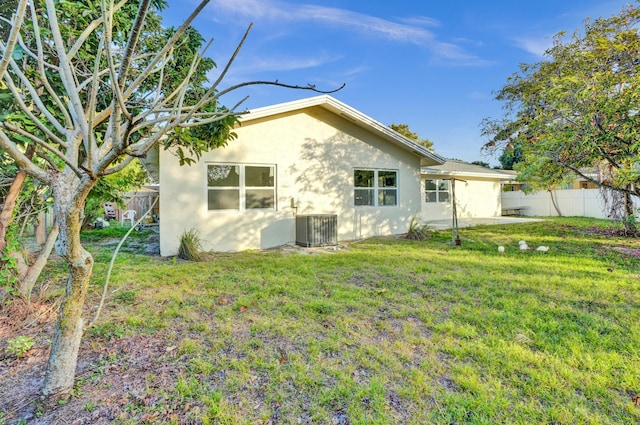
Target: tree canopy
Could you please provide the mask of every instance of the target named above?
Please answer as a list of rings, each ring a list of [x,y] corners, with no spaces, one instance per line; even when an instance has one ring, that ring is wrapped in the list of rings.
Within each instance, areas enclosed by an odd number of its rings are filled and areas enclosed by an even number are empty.
[[[388,127],[411,140],[416,142],[430,151],[433,152],[434,150],[433,142],[427,138],[421,139],[419,135],[410,129],[408,124],[398,124],[392,123]]]
[[[551,176],[565,177],[569,174],[580,176],[599,185],[619,192],[628,198],[626,216],[631,217],[634,211],[630,206],[630,195],[640,196],[640,115],[637,110],[640,103],[640,62],[638,55],[640,44],[638,29],[640,10],[638,4],[626,6],[618,15],[586,22],[583,30],[574,32],[569,38],[562,32],[555,37],[553,47],[546,52],[546,60],[533,64],[522,64],[519,72],[512,75],[497,95],[497,99],[504,102],[505,115],[502,119],[485,119],[482,125],[484,134],[490,138],[484,149],[493,152],[501,150],[514,157],[522,155],[518,168],[532,176],[539,176],[548,182]],[[593,175],[593,169],[598,169],[603,178],[597,180]]]

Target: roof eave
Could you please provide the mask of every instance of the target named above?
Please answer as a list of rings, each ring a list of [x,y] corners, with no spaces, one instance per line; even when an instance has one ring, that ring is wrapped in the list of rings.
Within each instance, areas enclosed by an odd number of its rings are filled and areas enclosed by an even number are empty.
[[[458,177],[475,177],[497,179],[510,179],[510,176],[502,173],[483,173],[465,172],[433,169],[426,167],[421,167],[421,174],[438,175],[442,175]]]

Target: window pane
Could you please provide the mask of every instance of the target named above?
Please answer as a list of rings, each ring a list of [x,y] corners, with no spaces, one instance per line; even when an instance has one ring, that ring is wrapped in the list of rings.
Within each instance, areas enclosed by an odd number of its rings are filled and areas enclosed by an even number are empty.
[[[245,209],[270,209],[274,208],[274,189],[246,189],[246,202]]]
[[[354,187],[374,187],[374,170],[354,170]]]
[[[439,181],[438,184],[438,189],[441,191],[448,191],[449,185],[449,181]]]
[[[208,165],[207,170],[207,174],[208,186],[213,187],[239,187],[239,166],[223,165]]]
[[[397,187],[396,183],[397,175],[396,171],[378,171],[378,187]]]
[[[397,189],[385,189],[379,191],[379,199],[378,206],[393,206],[397,205]]]
[[[449,193],[447,192],[439,192],[439,201],[442,202],[449,202],[450,198]]]
[[[426,202],[437,202],[437,196],[436,192],[432,191],[428,192],[426,192]]]
[[[435,190],[437,189],[436,182],[435,180],[426,180],[425,183],[425,189],[428,190]]]
[[[218,189],[214,190],[208,190],[208,210],[214,210],[239,209],[239,190],[235,189]]]
[[[245,166],[245,185],[249,187],[274,187],[274,167],[266,166]]]
[[[374,206],[374,189],[355,189],[354,194],[354,204],[357,206]]]

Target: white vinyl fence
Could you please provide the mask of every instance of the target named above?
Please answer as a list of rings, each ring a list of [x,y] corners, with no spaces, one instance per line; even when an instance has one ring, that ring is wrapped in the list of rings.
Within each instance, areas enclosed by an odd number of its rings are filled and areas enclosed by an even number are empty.
[[[579,216],[599,218],[609,218],[610,212],[602,195],[600,189],[569,189],[567,190],[557,190],[553,191],[555,199],[562,216]],[[533,216],[556,216],[558,215],[552,203],[549,192],[544,191],[527,194],[521,191],[514,191],[512,192],[502,192],[501,201],[503,210],[512,209],[520,209],[522,215]],[[634,196],[634,204],[636,209],[640,206],[640,202],[638,198]]]

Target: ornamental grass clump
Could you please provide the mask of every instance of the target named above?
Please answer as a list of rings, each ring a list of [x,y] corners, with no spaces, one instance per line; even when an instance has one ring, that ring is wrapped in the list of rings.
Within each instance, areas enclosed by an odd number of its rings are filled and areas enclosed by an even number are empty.
[[[190,261],[195,261],[197,262],[204,261],[206,257],[202,250],[202,242],[199,231],[195,227],[181,234],[180,243],[178,250],[178,258]]]
[[[416,216],[413,216],[409,225],[408,231],[405,237],[411,240],[423,241],[430,238],[432,235],[432,229],[429,228],[427,224],[421,224]]]

